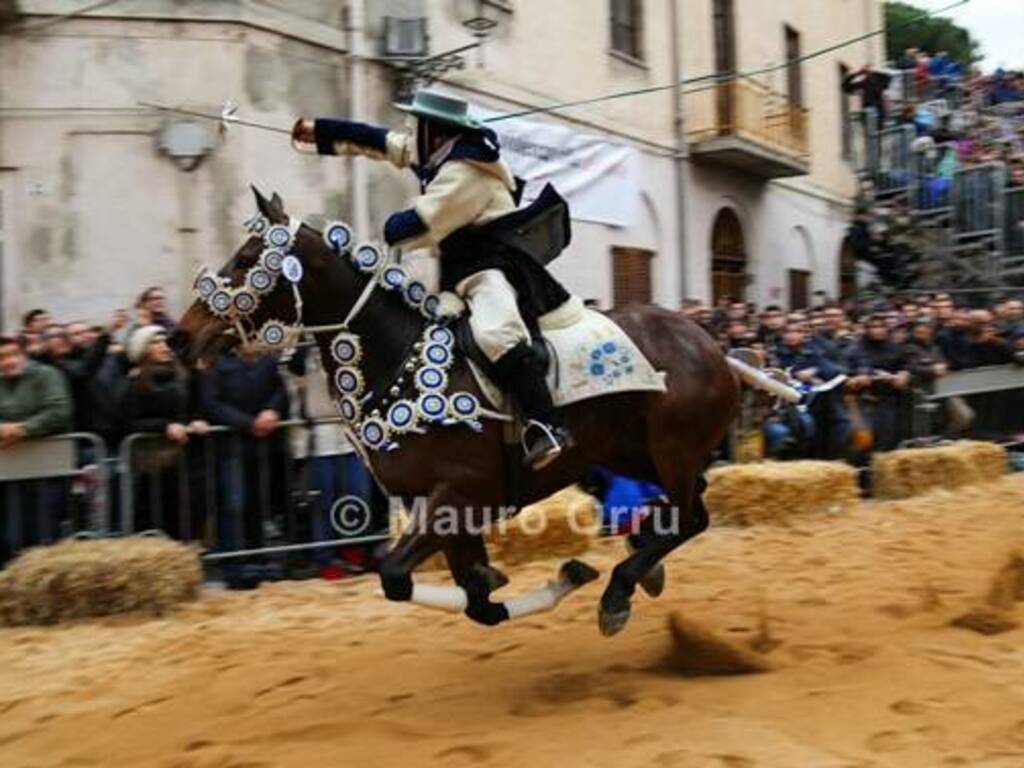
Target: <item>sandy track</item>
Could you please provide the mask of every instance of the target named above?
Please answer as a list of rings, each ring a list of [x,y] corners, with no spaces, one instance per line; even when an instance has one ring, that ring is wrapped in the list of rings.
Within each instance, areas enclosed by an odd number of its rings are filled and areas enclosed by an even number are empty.
[[[601,585],[590,586],[548,617],[486,631],[465,620],[383,602],[373,582],[280,584],[249,594],[214,594],[162,621],[120,620],[56,628],[0,631],[0,764],[5,768],[76,766],[188,768],[317,768],[336,765],[399,766],[641,766],[698,768],[908,766],[1024,766],[1024,629],[990,637],[946,626],[950,619],[974,605],[1011,551],[1024,548],[1024,477],[909,502],[868,505],[840,518],[806,519],[784,528],[717,529],[670,559],[667,593],[657,602],[637,597],[632,623],[623,635],[606,641],[595,630],[595,608]],[[693,679],[665,673],[661,663],[670,642],[665,619],[674,610],[741,644],[755,637],[763,621],[777,645],[767,656],[778,670],[758,676]],[[554,562],[515,570],[513,587],[539,584],[555,570]],[[606,572],[619,552],[617,541],[587,557]]]

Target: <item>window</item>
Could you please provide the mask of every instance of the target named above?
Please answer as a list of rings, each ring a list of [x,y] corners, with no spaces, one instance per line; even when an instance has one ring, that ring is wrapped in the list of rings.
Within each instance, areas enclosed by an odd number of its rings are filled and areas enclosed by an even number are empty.
[[[654,255],[653,251],[642,249],[616,246],[612,248],[613,274],[613,300],[615,307],[634,303],[649,304],[652,298],[651,273],[651,262]]]
[[[800,61],[801,53],[800,34],[790,26],[785,25],[785,49],[787,65],[787,81],[789,102],[793,106],[803,106],[802,68]]]
[[[809,305],[809,290],[811,273],[807,270],[791,269],[788,272],[789,294],[789,307],[791,311],[806,309]]]
[[[611,50],[637,60],[643,59],[644,55],[642,40],[643,27],[642,0],[611,0]]]
[[[744,301],[746,296],[746,286],[748,281],[745,239],[741,223],[733,210],[729,208],[722,208],[717,215],[713,225],[711,249],[712,253],[711,273],[713,301],[717,305],[720,300],[727,298],[734,301]]]
[[[735,30],[733,6],[733,0],[713,0],[713,20],[715,55],[715,72],[718,74],[735,72],[736,68]],[[729,135],[733,129],[733,81],[725,81],[716,87],[716,108],[720,135]]]
[[[852,157],[852,145],[850,107],[849,96],[843,89],[843,85],[851,72],[844,64],[839,64],[838,72],[839,74],[839,87],[838,91],[840,100],[841,126],[841,138],[842,158],[849,161]]]

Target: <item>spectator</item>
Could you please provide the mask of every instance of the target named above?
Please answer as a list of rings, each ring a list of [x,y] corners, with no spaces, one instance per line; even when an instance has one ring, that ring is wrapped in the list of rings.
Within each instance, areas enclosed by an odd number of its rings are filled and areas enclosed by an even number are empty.
[[[151,325],[136,330],[129,339],[128,357],[133,366],[121,399],[121,408],[127,433],[151,433],[162,436],[166,442],[140,440],[131,457],[137,486],[134,490],[134,530],[144,530],[154,527],[163,529],[173,537],[185,540],[192,539],[199,529],[199,504],[186,504],[179,496],[183,484],[179,475],[182,448],[188,443],[190,435],[206,435],[210,425],[195,416],[195,410],[190,402],[187,373],[168,348],[166,332],[161,326]]]
[[[135,304],[136,321],[129,329],[128,338],[137,328],[149,325],[158,325],[164,328],[169,337],[174,333],[176,325],[167,313],[166,304],[166,295],[162,288],[155,286],[151,286],[141,293]]]
[[[1005,364],[1011,361],[1012,354],[1006,342],[999,337],[992,313],[987,310],[977,310],[969,313],[970,323],[967,333],[969,367],[979,367]]]
[[[88,327],[83,323],[74,323],[64,326],[50,325],[43,334],[46,345],[46,361],[64,374],[71,390],[75,431],[95,431],[97,426],[93,421],[92,382],[104,362],[112,334],[125,325],[126,317],[123,311],[117,311],[108,325],[91,346],[87,346],[89,333]]]
[[[52,368],[28,360],[18,341],[10,336],[0,336],[0,462],[4,461],[2,453],[25,440],[67,431],[71,423],[71,405],[66,386],[59,372]],[[8,512],[0,520],[0,567],[20,548],[56,538],[58,523],[66,511],[60,497],[66,484],[58,480],[10,482],[0,486],[0,495]]]
[[[331,515],[336,501],[344,497],[353,497],[363,502],[362,510],[370,510],[372,493],[370,477],[351,444],[335,423],[312,424],[308,429],[294,431],[293,456],[307,457],[311,488],[317,493],[312,520],[313,541],[325,541],[338,538],[342,533],[333,528]],[[305,420],[329,419],[336,416],[336,407],[331,397],[318,348],[300,347],[289,362],[288,370],[294,377],[297,393],[298,416]],[[336,552],[329,548],[314,549],[314,558],[322,578],[332,581],[366,566],[366,548],[344,547]],[[388,522],[384,519],[380,528],[386,528]]]
[[[759,342],[769,349],[774,347],[781,342],[781,335],[786,322],[781,307],[773,304],[765,307],[761,314],[760,324],[756,335]]]
[[[922,388],[931,391],[934,381],[947,375],[949,368],[934,340],[934,329],[930,323],[924,322],[918,322],[913,327],[907,347],[908,359],[908,369],[911,375],[912,383]]]
[[[879,127],[885,124],[887,113],[885,92],[891,83],[891,77],[888,73],[875,72],[870,64],[866,64],[859,71],[852,73],[845,78],[842,85],[844,92],[850,94],[859,93],[862,110],[873,109],[877,112]]]
[[[847,366],[852,377],[849,383],[849,388],[860,395],[862,405],[866,407],[874,438],[875,450],[887,451],[897,447],[899,440],[900,409],[902,400],[901,395],[909,386],[910,380],[905,351],[891,341],[889,328],[884,318],[874,314],[868,318],[865,327],[865,335],[857,345],[851,349]]]
[[[282,416],[288,409],[287,393],[274,357],[235,351],[224,356],[202,373],[200,381],[200,411],[212,423],[231,427],[234,432],[220,451],[220,477],[223,499],[218,508],[218,547],[225,551],[259,546],[263,539],[263,516],[269,516],[268,503],[279,511],[287,508],[288,500],[283,497],[285,484],[280,476],[282,445],[279,434],[275,437]],[[269,570],[254,564],[243,564],[229,560],[223,572],[230,588],[252,588],[269,575]],[[269,486],[270,494],[259,491]]]
[[[49,313],[43,309],[33,309],[26,313],[23,318],[23,327],[22,332],[39,335],[52,321]]]

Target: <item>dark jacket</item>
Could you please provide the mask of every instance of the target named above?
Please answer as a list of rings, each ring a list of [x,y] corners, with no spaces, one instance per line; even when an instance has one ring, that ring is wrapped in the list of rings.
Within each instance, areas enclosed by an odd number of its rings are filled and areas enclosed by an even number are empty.
[[[905,348],[890,341],[875,341],[865,338],[848,352],[847,365],[850,375],[872,375],[879,372],[896,373],[908,370],[908,360]],[[872,392],[877,395],[895,395],[899,392],[881,382],[872,387]]]
[[[886,110],[884,94],[891,81],[891,76],[882,72],[873,71],[869,73],[853,73],[845,78],[842,85],[844,92],[848,94],[860,93],[862,109],[872,108],[876,109],[882,118]]]
[[[959,370],[969,368],[973,366],[970,343],[965,330],[949,326],[945,326],[938,329],[935,336],[935,343],[950,366],[951,370]]]
[[[49,358],[48,362],[63,373],[67,381],[72,399],[74,429],[81,431],[92,431],[94,426],[91,422],[90,415],[92,411],[91,382],[104,361],[110,341],[110,335],[103,332],[89,349],[76,351],[61,358]]]
[[[189,406],[187,377],[184,372],[172,366],[160,366],[148,378],[135,370],[129,377],[121,398],[122,412],[127,432],[163,433],[171,423],[187,424],[191,419],[192,411]]]
[[[219,359],[213,366],[202,373],[199,387],[201,412],[211,423],[229,426],[241,432],[250,433],[256,415],[267,409],[276,411],[283,416],[288,413],[288,398],[283,380],[278,370],[277,360],[273,357],[265,356],[249,360],[235,355],[227,355]]]
[[[797,349],[793,349],[783,344],[778,345],[775,349],[775,359],[782,368],[789,370],[794,374],[810,369],[817,369],[817,379],[828,380],[842,373],[842,369],[838,367],[825,358],[813,343],[807,342]]]
[[[929,388],[937,378],[934,369],[936,365],[946,362],[937,344],[926,345],[912,339],[906,344],[907,360],[907,365],[915,385]]]

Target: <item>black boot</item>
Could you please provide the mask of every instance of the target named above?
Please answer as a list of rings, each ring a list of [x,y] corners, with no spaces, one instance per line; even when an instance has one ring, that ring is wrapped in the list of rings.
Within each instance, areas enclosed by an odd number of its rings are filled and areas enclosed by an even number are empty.
[[[523,437],[525,455],[524,463],[536,471],[553,462],[566,448],[573,444],[571,436],[560,414],[554,406],[546,383],[541,359],[533,347],[525,342],[510,350],[494,363],[500,385],[508,392],[526,420]]]

